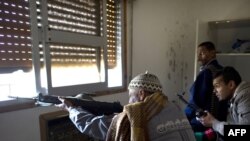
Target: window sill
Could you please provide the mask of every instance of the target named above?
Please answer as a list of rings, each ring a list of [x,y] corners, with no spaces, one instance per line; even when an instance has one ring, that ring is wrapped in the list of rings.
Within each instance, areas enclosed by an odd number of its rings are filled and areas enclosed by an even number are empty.
[[[0,101],[0,113],[15,111],[20,110],[31,108],[33,108],[37,106],[36,104],[36,100],[34,99],[18,98],[14,98],[16,99],[10,99],[2,101]],[[97,92],[93,95],[92,95],[93,97],[104,96],[116,94],[118,93],[127,91],[127,89],[123,88],[121,89],[113,89],[109,91],[103,91]]]
[[[13,99],[4,101],[0,101],[0,113],[8,112],[24,109],[32,108],[36,106],[35,104],[35,100],[29,99],[17,98],[19,99]]]

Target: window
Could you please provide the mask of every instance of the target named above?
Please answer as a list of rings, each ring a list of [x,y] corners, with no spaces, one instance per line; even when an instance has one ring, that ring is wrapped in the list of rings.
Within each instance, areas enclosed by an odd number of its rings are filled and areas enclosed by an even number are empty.
[[[8,96],[18,95],[22,89],[26,89],[27,96],[35,92],[34,78],[34,74],[31,73],[33,69],[32,68],[32,60],[31,37],[29,8],[29,4],[27,1],[1,0],[0,5],[0,49],[0,89],[1,93],[0,95],[0,99],[8,99]]]
[[[115,0],[33,0],[1,0],[0,5],[0,55],[0,90],[4,93],[0,95],[0,101],[10,97],[34,97],[40,92],[53,95],[75,95],[85,91],[90,92],[116,90],[124,88],[125,82],[124,54],[125,50],[124,43],[124,6],[123,1]]]

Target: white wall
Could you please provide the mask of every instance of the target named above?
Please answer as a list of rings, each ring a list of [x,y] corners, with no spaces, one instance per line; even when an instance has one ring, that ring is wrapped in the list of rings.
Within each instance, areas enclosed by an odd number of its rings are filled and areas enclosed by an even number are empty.
[[[156,74],[160,79],[163,85],[164,91],[169,97],[171,99],[175,99],[175,93],[185,91],[188,86],[188,82],[190,82],[192,77],[194,54],[195,28],[196,18],[195,18],[192,6],[185,0],[135,0],[133,10],[134,15],[133,20],[133,75],[143,72],[148,71]]]
[[[13,112],[4,113],[0,114],[0,140],[3,141],[39,141],[40,139],[40,134],[39,119],[39,115],[43,113],[50,112],[57,110],[57,108],[53,107],[37,107],[39,108],[34,108],[30,109],[17,111]]]
[[[197,20],[203,21],[230,19],[250,18],[250,1],[248,0],[208,0],[210,1],[202,0],[134,0],[133,11],[133,45],[132,43],[133,51],[133,60],[132,71],[133,76],[146,70],[155,73],[160,79],[164,88],[164,92],[168,95],[170,99],[176,99],[176,92],[188,91],[193,81],[194,75],[194,68],[196,41],[196,26]]]
[[[162,83],[164,88],[164,92],[172,99],[176,98],[175,94],[178,92],[185,91],[187,92],[193,81],[193,77],[196,39],[196,20],[213,20],[234,19],[250,17],[249,15],[250,11],[250,0],[191,0],[132,0],[134,5],[133,5],[132,34],[132,77],[147,70],[157,75]],[[0,114],[0,141],[40,141],[40,133],[38,116],[42,113],[58,110],[57,108],[49,107],[40,107],[30,109]],[[111,101],[115,101],[120,100],[124,105],[128,100],[126,92],[114,95],[98,97],[96,100]]]

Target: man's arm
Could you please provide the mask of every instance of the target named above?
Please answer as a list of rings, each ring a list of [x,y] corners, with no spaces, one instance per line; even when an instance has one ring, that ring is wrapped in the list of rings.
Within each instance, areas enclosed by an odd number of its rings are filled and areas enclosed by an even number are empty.
[[[59,97],[59,99],[62,103],[61,104],[57,104],[56,106],[62,108],[67,111],[69,112],[69,117],[73,123],[78,129],[81,132],[97,139],[105,140],[106,135],[109,127],[114,116],[114,115],[105,116],[107,115],[97,116],[90,112],[85,110],[80,107],[74,107],[74,105],[68,100],[61,97]]]
[[[110,115],[108,116],[104,115],[100,116],[96,116],[89,112],[84,110],[81,108],[69,108],[69,116],[71,120],[81,133],[83,133],[95,138],[103,140],[105,140],[106,135],[109,127],[114,116],[115,115]]]
[[[246,96],[244,97],[241,98],[241,101],[238,102],[238,111],[239,115],[238,113],[239,124],[246,125],[250,125],[250,96]],[[250,93],[245,94],[247,95]]]

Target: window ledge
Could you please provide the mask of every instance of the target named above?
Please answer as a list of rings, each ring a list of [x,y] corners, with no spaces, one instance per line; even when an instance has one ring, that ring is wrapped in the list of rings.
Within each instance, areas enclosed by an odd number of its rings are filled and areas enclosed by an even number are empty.
[[[0,113],[15,111],[20,110],[31,108],[37,107],[38,105],[37,106],[36,101],[35,99],[19,98],[12,98],[14,99],[3,100],[5,101],[0,101]],[[103,96],[116,94],[118,93],[127,91],[127,89],[123,88],[121,89],[113,89],[109,91],[105,91],[95,92],[97,93],[92,96],[94,97]]]
[[[20,98],[16,99],[13,99],[4,101],[0,101],[0,113],[9,112],[23,109],[32,108],[36,106],[35,104],[35,100],[31,99]]]

